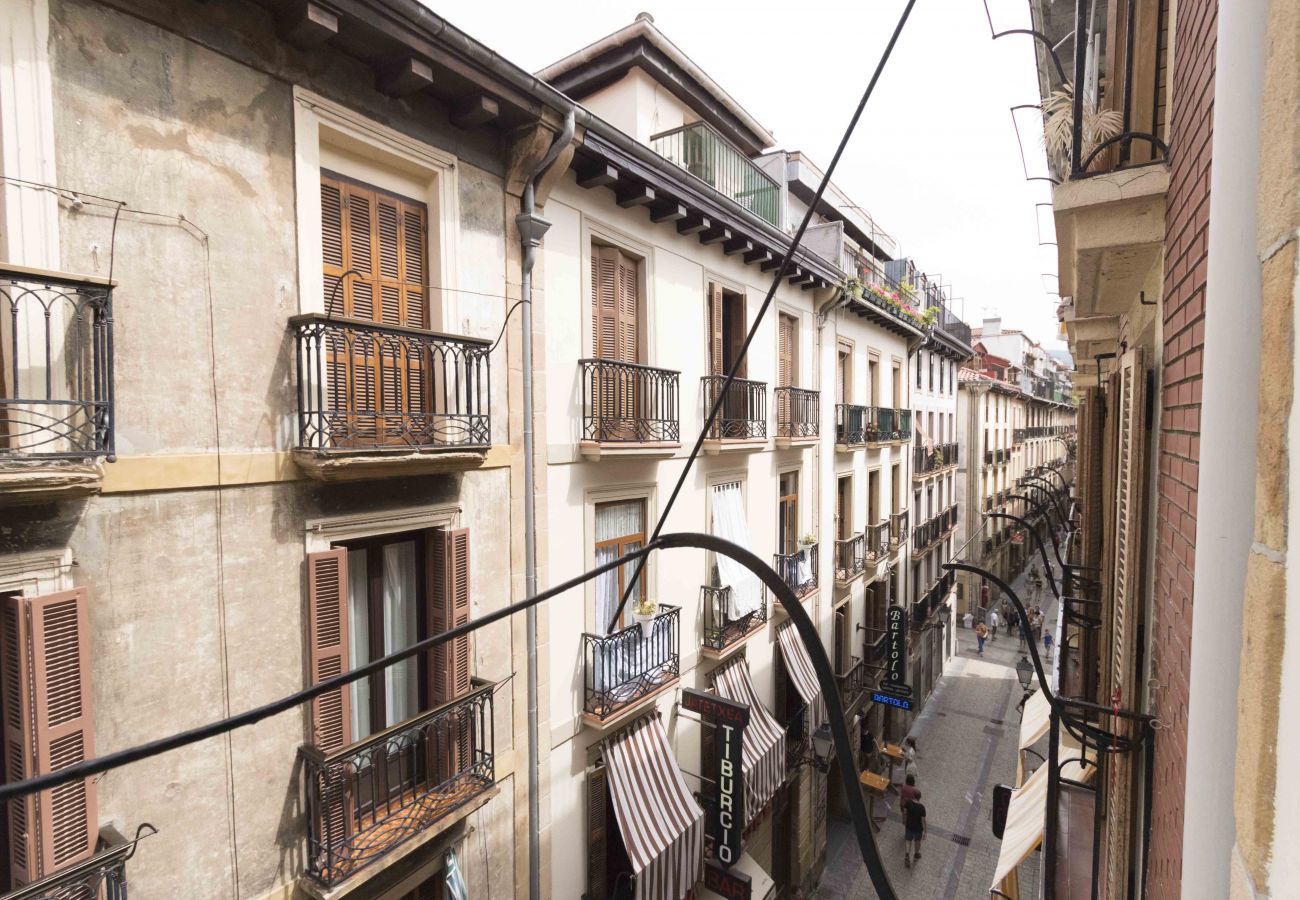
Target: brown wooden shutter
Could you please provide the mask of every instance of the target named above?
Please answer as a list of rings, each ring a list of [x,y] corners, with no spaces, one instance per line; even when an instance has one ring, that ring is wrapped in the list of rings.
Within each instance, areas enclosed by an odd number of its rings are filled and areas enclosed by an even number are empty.
[[[783,313],[779,317],[778,363],[778,386],[794,386],[795,380],[794,364],[795,346],[795,332],[796,326],[794,318]]]
[[[708,300],[709,324],[709,356],[710,374],[715,375],[725,374],[723,337],[723,315],[724,305],[723,290],[721,286],[710,282]]]
[[[5,600],[3,685],[5,708],[6,779],[11,781],[57,771],[94,756],[92,700],[86,590],[76,589],[35,598],[9,597]],[[38,793],[9,804],[10,872],[15,886],[40,878],[93,855],[98,830],[95,783],[88,779]]]
[[[468,529],[435,529],[430,536],[430,622],[433,635],[469,623],[471,610],[469,562],[470,540]],[[432,651],[430,669],[433,701],[436,706],[464,695],[470,691],[472,671],[472,647],[470,635],[466,635],[435,646]]]
[[[608,828],[607,816],[608,788],[607,770],[603,763],[599,763],[587,770],[587,896],[593,900],[604,900],[610,896],[606,881]]]
[[[311,683],[315,684],[344,673],[349,670],[348,587],[347,548],[335,548],[328,551],[308,554],[309,620],[309,658]],[[312,700],[312,743],[323,752],[329,753],[352,744],[351,727],[350,692],[345,686]]]
[[[618,287],[619,357],[622,362],[635,363],[639,361],[639,284],[638,263],[626,255],[618,254]]]
[[[592,303],[594,354],[596,358],[621,362],[619,336],[619,252],[614,248],[595,244],[592,248]]]

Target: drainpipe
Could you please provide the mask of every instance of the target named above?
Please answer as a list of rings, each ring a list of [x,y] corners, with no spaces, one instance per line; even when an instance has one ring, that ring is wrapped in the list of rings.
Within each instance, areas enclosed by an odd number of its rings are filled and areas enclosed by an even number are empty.
[[[532,272],[541,241],[551,224],[536,213],[535,195],[536,183],[572,139],[575,129],[575,111],[570,109],[565,118],[563,128],[525,185],[521,203],[521,212],[515,219],[520,236],[522,255],[521,274],[522,358],[525,557],[525,594],[531,598],[537,593],[536,562],[536,516],[533,435]],[[535,604],[526,610],[528,769],[529,885],[529,900],[540,900],[540,838],[537,613]]]

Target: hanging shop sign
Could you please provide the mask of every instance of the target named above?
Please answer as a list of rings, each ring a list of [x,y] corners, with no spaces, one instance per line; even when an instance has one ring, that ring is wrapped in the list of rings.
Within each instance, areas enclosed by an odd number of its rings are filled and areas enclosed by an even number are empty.
[[[907,612],[901,605],[894,604],[889,607],[886,614],[886,676],[879,692],[900,699],[909,700],[913,692],[905,681],[907,662]],[[905,706],[895,703],[888,704],[907,709],[911,709],[910,702]]]
[[[740,871],[723,868],[716,859],[706,859],[704,870],[704,884],[707,889],[728,900],[752,900],[752,887],[751,878]]]
[[[717,778],[716,801],[709,810],[707,832],[714,837],[716,863],[725,870],[738,860],[742,851],[742,839],[745,826],[745,787],[743,773],[743,734],[751,715],[747,705],[691,688],[682,688],[681,704],[683,708],[697,713],[714,726],[714,741]],[[728,897],[738,895],[722,893]]]

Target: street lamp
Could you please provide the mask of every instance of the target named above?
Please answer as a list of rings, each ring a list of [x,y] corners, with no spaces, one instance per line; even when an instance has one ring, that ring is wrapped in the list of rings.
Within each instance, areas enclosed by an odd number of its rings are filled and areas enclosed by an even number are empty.
[[[825,773],[828,769],[833,749],[833,739],[829,723],[823,723],[813,732],[812,741],[814,756],[814,764],[818,771]]]
[[[1033,692],[1030,686],[1035,670],[1033,665],[1023,654],[1021,659],[1015,666],[1017,676],[1023,691],[1022,699],[1017,706],[1017,711],[1023,714],[1025,704]]]

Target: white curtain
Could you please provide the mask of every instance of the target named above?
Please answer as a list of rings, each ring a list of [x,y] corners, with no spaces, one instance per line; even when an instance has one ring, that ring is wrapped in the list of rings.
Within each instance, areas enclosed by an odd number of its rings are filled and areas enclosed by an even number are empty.
[[[714,485],[713,492],[713,534],[747,549],[752,549],[744,507],[741,483],[737,482]],[[727,616],[735,621],[759,609],[761,599],[761,583],[755,575],[739,563],[721,554],[715,554],[721,586],[730,587]]]
[[[363,549],[348,551],[349,598],[348,607],[349,641],[349,669],[353,670],[369,662],[369,630],[367,552]],[[350,684],[351,728],[352,740],[359,740],[371,734],[370,708],[370,679],[361,679]]]
[[[644,533],[644,508],[642,500],[603,504],[596,507],[595,526],[595,542],[600,543],[617,540]],[[603,645],[594,661],[593,686],[596,690],[604,691],[627,680],[632,662],[631,643],[640,639],[638,634],[623,642]],[[604,635],[620,601],[618,570],[611,570],[598,576],[596,580],[596,616],[595,633]],[[598,566],[618,558],[619,552],[615,544],[596,549],[595,562]],[[636,569],[636,562],[622,566],[625,583],[630,584]],[[641,546],[638,540],[623,543],[625,552]],[[639,592],[634,591],[629,598],[629,605],[639,600]]]
[[[383,589],[384,651],[386,655],[408,647],[417,640],[416,609],[417,603],[415,541],[400,542],[383,546]],[[385,704],[389,726],[402,722],[414,716],[418,711],[418,660],[413,657],[385,669]]]

